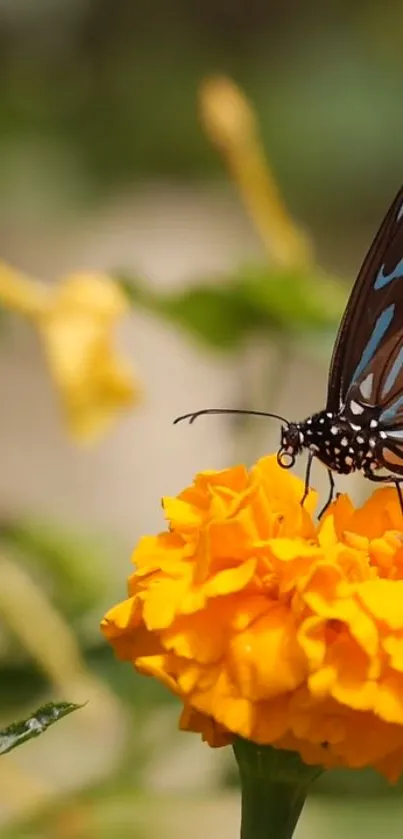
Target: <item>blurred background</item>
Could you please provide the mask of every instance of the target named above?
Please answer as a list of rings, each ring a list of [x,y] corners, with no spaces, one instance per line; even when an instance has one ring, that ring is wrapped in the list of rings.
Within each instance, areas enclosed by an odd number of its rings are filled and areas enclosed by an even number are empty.
[[[163,528],[160,497],[180,492],[196,471],[254,459],[276,448],[279,430],[273,422],[208,418],[191,427],[171,425],[175,415],[210,406],[275,410],[297,420],[323,407],[331,348],[348,290],[382,215],[403,180],[403,6],[390,0],[319,2],[150,0],[145,4],[126,0],[0,0],[0,261],[0,506],[0,723],[17,720],[50,698],[87,702],[86,707],[0,762],[0,827],[8,839],[189,836],[236,836],[240,817],[236,775],[230,750],[211,751],[190,735],[177,733],[177,703],[161,688],[116,662],[97,629],[104,610],[125,596],[131,551],[140,535]],[[133,370],[130,398],[107,395],[113,422],[86,446],[71,419],[71,378],[67,387],[58,353],[71,360],[80,342],[74,306],[57,290],[79,271],[84,278],[102,272],[113,280],[127,310],[117,323],[116,351]],[[358,819],[364,836],[378,836],[387,811],[389,838],[400,836],[403,810],[399,794],[371,773],[334,772],[319,783],[298,830],[297,837],[334,837],[355,832]],[[57,318],[73,318],[73,331],[58,350],[45,318],[32,312],[42,294],[56,313],[57,342],[64,332]],[[348,488],[358,501],[366,488],[350,478]],[[319,465],[313,479],[321,493],[327,488]],[[91,318],[98,306],[88,303]]]

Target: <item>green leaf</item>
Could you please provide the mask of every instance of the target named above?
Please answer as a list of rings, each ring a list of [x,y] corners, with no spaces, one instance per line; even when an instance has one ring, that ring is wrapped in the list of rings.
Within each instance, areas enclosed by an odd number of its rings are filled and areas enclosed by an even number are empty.
[[[203,286],[185,291],[181,296],[173,297],[164,301],[163,314],[171,321],[185,328],[195,336],[217,349],[233,349],[237,347],[247,334],[257,328],[261,319],[259,313],[252,304],[250,307],[234,288]]]
[[[119,282],[132,304],[140,306],[186,330],[199,340],[216,349],[227,350],[235,349],[246,335],[257,326],[257,320],[261,320],[254,303],[248,303],[238,291],[225,280],[211,285],[206,284],[193,286],[182,291],[168,294],[161,294],[150,290],[136,279],[120,278]]]
[[[336,328],[340,320],[346,301],[346,291],[341,282],[326,274],[315,266],[310,270],[277,270],[269,271],[265,268],[253,267],[246,267],[239,272],[235,285],[238,294],[249,306],[254,307],[265,320],[278,330],[288,332],[312,332]]]
[[[117,278],[132,305],[137,305],[184,328],[194,336],[214,349],[235,350],[247,336],[257,332],[276,337],[284,335],[294,338],[302,334],[336,330],[345,302],[345,292],[340,282],[326,275],[314,266],[311,270],[288,270],[270,269],[265,266],[249,266],[241,269],[229,277],[224,277],[185,289],[167,294],[155,291],[137,279],[122,277]]]
[[[38,736],[43,733],[52,725],[59,720],[68,715],[82,706],[66,702],[49,703],[41,707],[31,716],[23,721],[11,724],[0,732],[0,755],[7,753],[25,742]]]

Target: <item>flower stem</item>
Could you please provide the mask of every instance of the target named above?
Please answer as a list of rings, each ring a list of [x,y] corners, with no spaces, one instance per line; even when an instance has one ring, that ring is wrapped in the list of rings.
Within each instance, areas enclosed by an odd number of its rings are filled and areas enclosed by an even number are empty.
[[[268,746],[261,746],[238,738],[234,745],[234,750],[240,773],[242,792],[242,810],[241,839],[291,839],[303,807],[311,783],[318,777],[322,770],[317,766],[306,766],[296,753],[273,749]]]
[[[267,783],[264,779],[257,779],[250,777],[242,782],[242,812],[241,839],[291,839],[300,814],[304,804],[307,790],[302,790],[285,783],[272,783],[269,791]]]

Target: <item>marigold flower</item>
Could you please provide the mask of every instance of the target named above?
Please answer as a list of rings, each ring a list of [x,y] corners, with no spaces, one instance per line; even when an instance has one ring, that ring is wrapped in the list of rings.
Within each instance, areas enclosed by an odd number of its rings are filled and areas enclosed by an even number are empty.
[[[139,388],[129,364],[117,354],[113,347],[112,332],[118,320],[124,315],[128,308],[124,294],[117,284],[104,275],[85,272],[72,274],[53,286],[31,280],[4,263],[0,263],[0,304],[29,317],[37,327],[43,341],[44,350],[54,379],[58,387],[70,431],[78,439],[92,438],[100,434],[115,417],[117,410],[131,405],[138,400]]]
[[[303,509],[300,504],[303,488],[301,480],[277,466],[275,456],[259,460],[250,471],[240,466],[223,471],[202,473],[176,498],[165,498],[163,504],[169,531],[141,539],[132,557],[135,569],[129,579],[129,598],[111,609],[102,621],[102,630],[120,658],[132,662],[139,672],[155,677],[177,694],[184,703],[180,727],[199,732],[210,745],[225,745],[236,734],[258,743],[299,752],[305,763],[359,768],[370,765],[395,781],[403,771],[403,545],[402,518],[394,488],[381,488],[358,510],[345,495],[338,497],[319,524],[312,519],[317,495],[311,491]]]

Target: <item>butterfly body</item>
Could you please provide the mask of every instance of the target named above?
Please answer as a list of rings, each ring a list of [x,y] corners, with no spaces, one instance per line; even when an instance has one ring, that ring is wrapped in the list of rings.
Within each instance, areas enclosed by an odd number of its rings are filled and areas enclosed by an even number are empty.
[[[366,477],[371,476],[376,470],[382,468],[377,456],[379,432],[375,433],[379,426],[365,427],[350,422],[343,414],[335,415],[331,412],[323,411],[311,416],[299,423],[291,423],[287,426],[283,426],[281,432],[281,447],[278,454],[278,461],[280,465],[286,468],[293,464],[297,456],[306,448],[311,455],[321,461],[331,471],[341,474],[349,474],[360,469]]]

